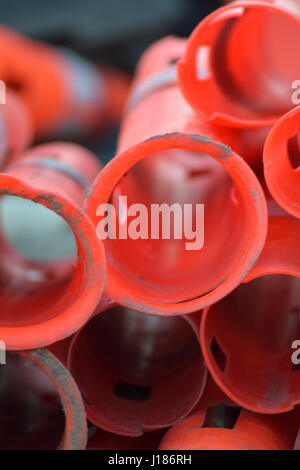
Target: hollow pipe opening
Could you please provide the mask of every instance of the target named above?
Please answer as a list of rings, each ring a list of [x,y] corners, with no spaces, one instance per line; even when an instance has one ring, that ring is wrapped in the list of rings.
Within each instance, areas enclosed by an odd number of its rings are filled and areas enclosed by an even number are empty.
[[[73,339],[69,352],[69,367],[82,392],[89,420],[105,430],[119,434],[135,436],[140,435],[144,432],[170,426],[189,413],[197,403],[205,387],[206,374],[197,337],[194,330],[186,320],[180,317],[168,318],[146,315],[120,307],[114,307],[93,318]]]
[[[34,450],[57,449],[63,437],[65,426],[65,419],[60,396],[49,378],[41,368],[35,366],[30,360],[11,353],[6,353],[6,364],[1,363],[0,370],[0,450]]]
[[[242,1],[215,11],[200,23],[191,35],[183,59],[179,64],[179,80],[185,96],[191,105],[210,119],[225,124],[240,127],[258,127],[272,124],[283,114],[293,108],[292,96],[293,92],[292,85],[299,75],[298,48],[300,37],[298,16],[284,9],[266,2],[256,3]]]
[[[271,274],[260,277],[242,285],[220,302],[213,306],[205,312],[201,327],[201,340],[203,352],[208,364],[209,369],[220,387],[232,399],[242,406],[255,412],[268,413],[278,413],[291,410],[299,402],[300,368],[293,364],[293,343],[300,338],[300,296],[299,292],[300,282],[299,278],[283,274]]]

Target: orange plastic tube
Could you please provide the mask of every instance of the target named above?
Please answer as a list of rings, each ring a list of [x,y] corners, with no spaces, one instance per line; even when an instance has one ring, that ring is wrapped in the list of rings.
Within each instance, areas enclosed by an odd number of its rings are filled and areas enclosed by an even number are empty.
[[[5,364],[1,361],[1,378],[3,385],[1,392],[0,443],[0,450],[85,450],[87,439],[87,425],[84,408],[80,392],[74,380],[69,372],[51,353],[44,349],[31,350],[7,353]]]
[[[0,174],[0,196],[14,196],[38,203],[55,213],[65,220],[73,233],[77,247],[77,258],[40,262],[30,261],[13,249],[6,239],[1,239],[0,288],[1,309],[0,316],[0,338],[5,341],[7,349],[25,349],[41,347],[63,339],[72,334],[89,319],[100,300],[104,286],[106,265],[102,243],[97,239],[94,227],[81,209],[88,190],[99,169],[98,161],[90,152],[79,146],[65,143],[53,143],[39,146],[29,150],[7,168],[5,173]],[[33,230],[39,230],[38,219]]]
[[[174,58],[174,50],[178,51],[178,40],[169,37],[148,50],[139,65],[136,79],[123,124],[116,157],[105,167],[96,180],[86,204],[87,213],[97,227],[100,220],[97,211],[100,204],[112,203],[117,210],[119,196],[127,196],[128,206],[134,203],[142,203],[151,211],[152,204],[190,204],[194,210],[197,203],[205,205],[205,240],[203,249],[187,251],[185,244],[186,240],[171,239],[119,239],[105,239],[104,244],[109,261],[106,294],[120,304],[139,311],[156,315],[169,315],[191,313],[220,299],[235,288],[247,274],[257,259],[265,241],[267,216],[265,200],[261,186],[249,166],[229,148],[220,143],[221,135],[215,128],[197,118],[185,102],[176,84],[165,86],[160,82],[157,88],[149,94],[149,85],[144,87],[145,80],[157,75],[157,71],[169,69],[169,64]],[[222,130],[224,138],[232,131],[226,128]],[[123,223],[120,216],[119,224]]]
[[[275,0],[255,1],[236,1],[216,10],[198,24],[189,39],[183,57],[178,63],[178,74],[179,84],[187,101],[200,115],[217,124],[242,128],[255,128],[273,125],[279,117],[293,107],[292,96],[292,84],[299,77],[298,46],[300,38],[300,11],[299,2],[279,1]]]
[[[299,426],[299,410],[277,416],[262,415],[247,411],[239,408],[230,402],[226,396],[213,391],[212,387],[208,387],[203,398],[194,412],[187,418],[167,432],[159,446],[159,450],[285,450],[292,450],[296,439]]]
[[[146,433],[141,436],[135,437],[123,436],[111,433],[98,428],[91,429],[89,440],[88,438],[87,450],[156,450],[160,443],[165,431],[164,430],[160,430]]]
[[[300,246],[300,221],[286,214],[281,214],[275,205],[276,212],[270,215],[268,238],[261,256],[253,269],[241,285],[232,294],[203,312],[200,331],[200,340],[206,363],[215,381],[230,398],[240,405],[252,411],[263,413],[282,413],[291,410],[300,403],[300,373],[295,346],[300,338],[299,304],[300,266],[299,260]]]
[[[15,91],[24,102],[31,115],[36,135],[41,136],[56,133],[70,133],[74,135],[95,132],[101,128],[115,123],[120,116],[127,96],[129,81],[125,75],[108,67],[101,69],[90,64],[75,53],[67,49],[58,49],[28,38],[1,25],[0,32],[0,77],[8,87]]]
[[[97,315],[74,336],[70,344],[68,358],[68,367],[82,391],[88,419],[97,426],[107,431],[126,436],[140,436],[145,432],[165,428],[174,424],[191,412],[200,399],[206,383],[206,371],[197,337],[198,327],[196,319],[186,321],[185,317],[166,318],[144,315],[131,310],[116,306]]]
[[[299,133],[300,119],[300,106],[298,106],[286,114],[274,125],[266,141],[264,151],[264,173],[268,188],[276,201],[282,207],[288,212],[298,218],[300,218],[300,171],[299,173],[300,165]]]
[[[24,150],[28,147],[32,140],[33,136],[33,131],[30,118],[26,108],[16,94],[9,91],[5,91],[5,102],[0,104],[0,169],[13,160],[19,157]]]

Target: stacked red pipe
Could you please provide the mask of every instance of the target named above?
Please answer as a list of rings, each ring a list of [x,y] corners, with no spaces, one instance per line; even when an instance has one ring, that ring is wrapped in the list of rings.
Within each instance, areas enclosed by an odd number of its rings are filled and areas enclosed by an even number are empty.
[[[300,10],[297,0],[230,1],[201,21],[187,40],[169,36],[152,45],[140,59],[124,111],[128,80],[122,73],[88,63],[72,53],[33,41],[1,26],[0,77],[4,84],[5,98],[0,106],[0,192],[1,196],[0,249],[0,369],[1,447],[9,449],[159,449],[163,450],[202,449],[294,449],[300,423],[300,193],[298,189],[300,161],[300,107],[296,101],[300,70],[297,47],[300,37]],[[153,205],[183,209],[189,206],[193,226],[197,221],[197,205],[204,205],[204,233],[193,233],[199,244],[194,247],[188,234],[147,237],[140,226],[140,236],[128,237],[129,207],[141,205],[150,215]],[[49,258],[45,245],[40,260],[26,255],[10,235],[16,214],[6,211],[18,203],[25,223],[27,206],[36,211],[34,226],[36,239],[43,238],[42,226],[63,234],[70,249],[68,254]],[[62,141],[36,145],[36,139],[79,132],[88,135],[101,132],[120,118],[122,123],[115,157],[102,169],[95,155],[77,144]],[[111,209],[117,214],[113,232],[99,230]]]

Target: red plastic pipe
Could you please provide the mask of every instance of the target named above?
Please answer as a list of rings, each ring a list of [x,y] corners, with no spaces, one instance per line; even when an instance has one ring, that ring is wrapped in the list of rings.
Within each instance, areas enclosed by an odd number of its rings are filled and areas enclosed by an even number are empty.
[[[32,201],[46,207],[64,219],[72,230],[77,246],[77,259],[61,259],[45,262],[34,262],[27,259],[13,249],[6,239],[1,240],[0,287],[1,308],[0,317],[0,338],[5,341],[8,349],[28,349],[48,345],[71,335],[89,319],[100,300],[105,280],[106,264],[102,244],[97,238],[94,227],[81,209],[89,187],[98,171],[99,165],[94,155],[80,146],[64,143],[53,143],[39,146],[29,150],[19,159],[7,168],[6,173],[0,173],[0,196],[14,196]],[[32,230],[39,230],[38,220]]]
[[[68,358],[68,354],[70,343],[72,340],[72,336],[60,341],[56,342],[50,345],[47,349],[49,350],[67,367]],[[97,306],[94,313],[95,315],[111,308],[115,307],[116,305],[111,299],[106,296],[105,291]],[[194,314],[186,317],[193,327],[197,329],[197,324],[199,327],[200,319],[198,314]]]
[[[159,447],[160,450],[292,450],[294,445],[299,427],[299,410],[284,414],[274,416],[257,414],[237,407],[229,401],[225,395],[210,390],[206,392],[203,398],[193,413],[166,433]]]
[[[135,437],[123,436],[111,433],[98,428],[91,428],[87,446],[87,450],[156,450],[160,443],[165,432],[165,430],[160,430],[146,433],[141,436]]]
[[[261,413],[282,413],[291,410],[300,403],[300,366],[293,362],[294,342],[300,340],[300,298],[299,294],[300,280],[300,221],[286,214],[281,214],[275,206],[276,212],[269,217],[269,232],[265,247],[257,263],[241,285],[231,294],[210,308],[204,310],[201,322],[200,340],[206,363],[215,381],[232,400],[249,410]]]
[[[274,125],[266,141],[264,151],[264,173],[268,188],[276,201],[282,207],[288,212],[298,218],[300,218],[300,159],[299,139],[300,115],[300,106],[298,106],[286,114]]]
[[[242,128],[255,128],[273,125],[280,116],[292,108],[292,84],[299,77],[298,45],[300,38],[300,11],[299,2],[279,1],[275,0],[255,1],[237,1],[216,10],[199,23],[189,38],[183,57],[178,63],[178,78],[181,89],[187,101],[200,115],[217,124]]]
[[[155,75],[163,67],[168,68],[174,57],[174,50],[178,51],[178,40],[168,38],[147,51],[140,64],[120,136],[117,156],[105,167],[96,180],[86,204],[86,211],[97,227],[101,219],[97,214],[98,206],[111,202],[119,212],[119,196],[127,196],[128,206],[134,203],[143,203],[150,212],[152,204],[177,203],[182,207],[187,203],[195,209],[197,203],[205,204],[205,241],[203,249],[188,251],[185,246],[186,240],[168,239],[119,239],[105,239],[104,244],[109,263],[106,291],[108,296],[120,304],[149,314],[168,315],[191,313],[222,298],[239,284],[254,264],[264,244],[267,218],[265,200],[260,184],[247,164],[229,148],[220,143],[220,132],[208,124],[198,119],[184,101],[177,87],[172,85],[165,86],[156,80],[154,84],[143,86],[146,79]],[[223,128],[224,137],[232,130]],[[121,216],[117,223],[123,224]]]
[[[85,448],[87,440],[87,425],[84,408],[81,396],[76,384],[69,372],[51,353],[44,349],[7,353],[5,364],[1,365],[1,395],[0,406],[1,410],[0,425],[0,449],[5,450],[51,450],[55,449],[66,450],[80,450]]]
[[[206,372],[197,338],[197,324],[195,320],[187,322],[184,317],[166,318],[145,315],[120,307],[114,307],[96,316],[73,337],[69,349],[68,366],[83,394],[88,419],[97,426],[107,431],[126,436],[139,436],[146,432],[168,427],[183,418],[194,408],[201,396],[206,382]]]
[[[24,102],[30,113],[34,126],[35,133],[40,136],[56,133],[70,133],[74,135],[95,132],[101,128],[113,124],[120,118],[128,93],[129,80],[123,73],[107,67],[98,68],[68,49],[52,47],[37,41],[32,40],[1,25],[0,33],[1,37],[0,54],[0,75],[8,87],[15,91]]]
[[[3,169],[4,166],[11,161],[19,157],[24,150],[28,147],[32,140],[33,136],[33,132],[30,117],[26,108],[16,94],[9,91],[5,91],[5,103],[0,103],[0,169]]]

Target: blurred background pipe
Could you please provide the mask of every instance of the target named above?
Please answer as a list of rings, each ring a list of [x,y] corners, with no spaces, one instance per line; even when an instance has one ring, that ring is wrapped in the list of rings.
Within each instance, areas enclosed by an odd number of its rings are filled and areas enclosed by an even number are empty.
[[[103,127],[115,125],[121,115],[127,96],[129,80],[125,74],[108,67],[101,69],[93,65],[69,49],[65,48],[52,48],[48,45],[28,38],[1,25],[0,34],[1,39],[0,50],[0,76],[8,88],[13,90],[25,104],[30,114],[36,136],[61,135],[83,135],[95,133]]]
[[[29,114],[26,108],[16,94],[8,90],[7,91],[5,85],[2,90],[4,100],[0,105],[0,168],[1,170],[10,162],[19,157],[32,141],[33,137],[33,131]]]

